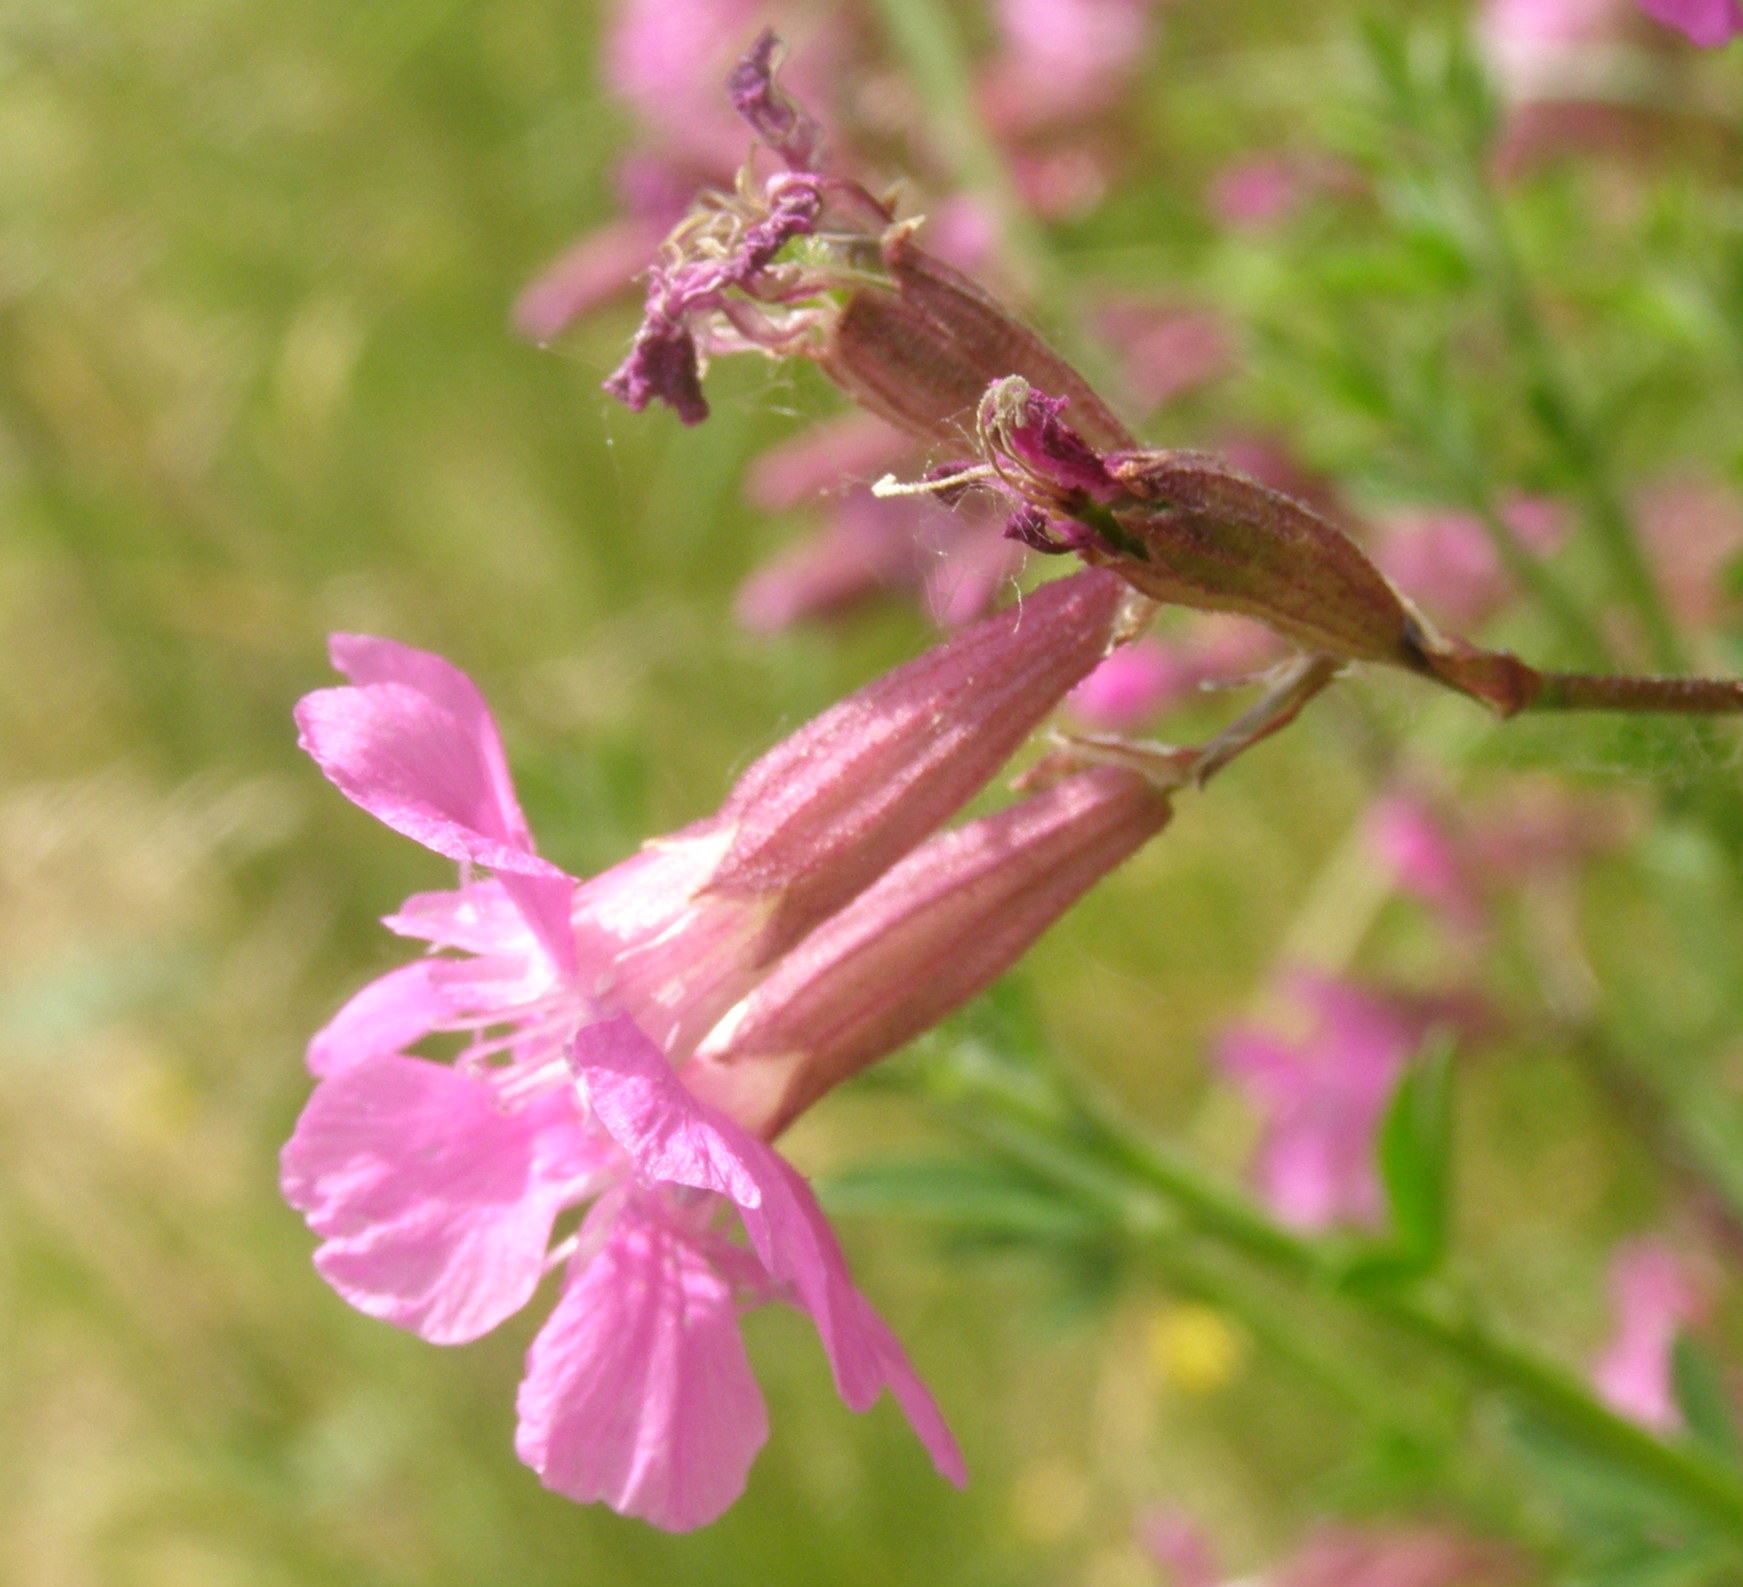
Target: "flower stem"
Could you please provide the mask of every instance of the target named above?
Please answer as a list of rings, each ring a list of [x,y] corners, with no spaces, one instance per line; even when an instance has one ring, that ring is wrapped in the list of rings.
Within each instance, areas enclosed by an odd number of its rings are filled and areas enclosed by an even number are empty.
[[[1541,691],[1528,703],[1528,710],[1607,710],[1695,715],[1743,713],[1743,680],[1719,678],[1650,676],[1543,672]]]
[[[1524,367],[1529,405],[1549,443],[1560,453],[1617,595],[1631,607],[1648,644],[1653,664],[1666,672],[1687,670],[1687,657],[1643,552],[1637,530],[1613,475],[1609,451],[1573,390],[1529,282],[1505,213],[1484,164],[1486,149],[1468,149],[1464,169],[1467,200],[1483,240],[1490,283],[1503,330]]]
[[[1512,1339],[1469,1307],[1417,1289],[1348,1285],[1336,1249],[1275,1224],[1244,1195],[1216,1184],[1164,1145],[1136,1133],[1093,1098],[1071,1095],[1062,1109],[988,1077],[975,1098],[995,1109],[1023,1135],[1038,1131],[1057,1146],[1062,1134],[1074,1155],[1157,1196],[1199,1231],[1277,1278],[1340,1303],[1348,1310],[1427,1350],[1482,1390],[1499,1393],[1520,1409],[1538,1416],[1591,1453],[1618,1466],[1738,1541],[1743,1542],[1743,1476],[1691,1446],[1662,1440],[1601,1404],[1577,1375]],[[1029,1156],[1030,1166],[1046,1172],[1046,1159]],[[1154,1238],[1154,1219],[1145,1228]]]
[[[1024,288],[1045,300],[1054,284],[1046,243],[1013,187],[1006,164],[987,130],[974,99],[968,66],[947,9],[933,0],[877,0],[893,45],[931,111],[930,124],[956,177],[987,206],[1005,245],[1000,256],[1014,267]]]

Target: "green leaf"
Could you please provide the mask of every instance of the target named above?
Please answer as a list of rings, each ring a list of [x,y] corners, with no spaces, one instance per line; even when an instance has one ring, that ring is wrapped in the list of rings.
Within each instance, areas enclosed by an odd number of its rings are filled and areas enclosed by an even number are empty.
[[[1450,1153],[1451,1139],[1450,1072],[1454,1040],[1444,1035],[1432,1037],[1425,1051],[1407,1069],[1395,1091],[1382,1123],[1378,1147],[1378,1166],[1390,1216],[1393,1248],[1402,1265],[1415,1277],[1432,1271],[1445,1255],[1450,1219]]]
[[[1560,1428],[1534,1416],[1519,1412],[1508,1420],[1514,1446],[1538,1484],[1562,1508],[1576,1537],[1591,1556],[1613,1559],[1646,1542],[1662,1548],[1665,1537],[1681,1537],[1696,1530],[1688,1514],[1675,1500],[1655,1486],[1646,1485],[1629,1469],[1569,1437]]]
[[[1688,1333],[1680,1332],[1674,1342],[1671,1361],[1673,1395],[1691,1437],[1716,1454],[1732,1462],[1738,1458],[1738,1442],[1732,1407],[1724,1383],[1722,1370],[1709,1352]]]
[[[1725,1556],[1710,1548],[1684,1545],[1670,1546],[1659,1540],[1641,1540],[1576,1569],[1569,1579],[1569,1587],[1715,1587],[1736,1578],[1715,1573],[1726,1565]]]

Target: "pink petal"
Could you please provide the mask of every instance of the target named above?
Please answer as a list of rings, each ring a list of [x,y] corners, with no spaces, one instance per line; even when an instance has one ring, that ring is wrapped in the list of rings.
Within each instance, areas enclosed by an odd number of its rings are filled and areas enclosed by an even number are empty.
[[[504,871],[503,886],[555,963],[566,972],[576,968],[567,920],[573,883],[562,871],[537,857],[515,794],[496,724],[478,689],[464,673],[434,654],[370,636],[335,634],[330,641],[333,663],[359,686],[315,691],[296,707],[301,744],[345,795],[397,831],[453,859]]]
[[[1641,8],[1657,20],[1682,32],[1696,45],[1710,48],[1722,45],[1743,32],[1743,12],[1735,0],[1640,0]]]
[[[300,702],[296,712],[301,744],[343,794],[393,829],[456,861],[543,876],[563,875],[534,854],[517,806],[499,785],[491,749],[460,716],[429,695],[400,682],[314,691]]]
[[[854,1284],[843,1252],[809,1185],[788,1163],[747,1135],[741,1139],[762,1168],[762,1203],[757,1209],[740,1209],[747,1233],[771,1276],[794,1285],[800,1307],[811,1315],[830,1361],[839,1393],[851,1410],[865,1411],[888,1387],[940,1474],[960,1488],[968,1479],[961,1453],[936,1404],[890,1329]]]
[[[518,1400],[517,1452],[549,1488],[580,1502],[601,1501],[671,1532],[691,1530],[717,1518],[743,1491],[751,1462],[768,1435],[766,1411],[740,1338],[731,1286],[683,1233],[631,1204],[620,1212],[599,1254],[571,1273],[556,1309],[533,1343]]]
[[[519,909],[528,926],[560,973],[572,977],[578,972],[577,947],[571,923],[573,903],[578,885],[575,880],[554,867],[549,867],[551,874],[517,874],[508,870],[499,877],[505,891]]]
[[[1672,1381],[1672,1352],[1678,1332],[1701,1316],[1705,1301],[1690,1273],[1669,1246],[1651,1238],[1629,1242],[1617,1250],[1610,1269],[1610,1287],[1615,1323],[1612,1339],[1593,1369],[1594,1381],[1604,1399],[1618,1411],[1650,1428],[1672,1430],[1680,1423]]]
[[[451,1009],[435,980],[443,962],[429,958],[400,967],[373,981],[356,993],[311,1040],[307,1055],[308,1067],[317,1075],[327,1074],[366,1058],[400,1053],[440,1026]]]
[[[401,684],[423,695],[458,719],[475,749],[508,834],[530,844],[530,837],[519,809],[496,723],[485,699],[470,677],[440,656],[389,640],[365,635],[335,633],[329,636],[329,653],[332,665],[355,685]]]
[[[481,1335],[523,1305],[540,1280],[554,1217],[583,1194],[591,1167],[570,1098],[561,1092],[537,1107],[506,1114],[489,1084],[437,1064],[396,1055],[364,1058],[320,1081],[281,1157],[283,1193],[323,1239],[316,1266],[350,1304],[438,1343],[460,1343]]]
[[[474,882],[459,889],[415,894],[408,898],[397,912],[384,918],[382,923],[399,935],[474,954],[523,954],[530,946],[525,919],[496,879]]]
[[[790,1287],[817,1326],[843,1399],[854,1411],[867,1409],[885,1386],[891,1390],[942,1474],[959,1485],[966,1480],[960,1455],[934,1403],[889,1330],[853,1284],[844,1257],[809,1187],[775,1152],[685,1090],[659,1052],[630,1021],[619,1019],[588,1026],[575,1040],[571,1061],[586,1090],[594,1117],[630,1157],[643,1183],[674,1183],[724,1194],[736,1203],[751,1243],[772,1279]]]
[[[753,1144],[723,1117],[707,1113],[687,1095],[660,1051],[631,1019],[618,1017],[587,1024],[574,1038],[570,1059],[596,1120],[625,1151],[643,1183],[675,1184],[723,1195],[741,1207],[756,1207],[761,1197],[757,1174],[744,1162],[743,1145]]]

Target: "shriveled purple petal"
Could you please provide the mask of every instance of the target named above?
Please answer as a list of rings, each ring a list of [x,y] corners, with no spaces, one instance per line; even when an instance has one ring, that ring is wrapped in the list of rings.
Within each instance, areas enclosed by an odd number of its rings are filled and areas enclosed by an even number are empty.
[[[854,1410],[868,1409],[885,1386],[891,1390],[940,1471],[958,1485],[965,1479],[960,1455],[935,1406],[890,1331],[851,1282],[844,1257],[808,1186],[779,1156],[724,1115],[689,1094],[659,1052],[629,1021],[618,1019],[584,1028],[572,1048],[571,1062],[596,1119],[631,1159],[639,1181],[650,1187],[671,1183],[725,1195],[736,1204],[755,1253],[774,1282],[789,1289],[817,1326],[844,1401]]]
[[[1099,453],[1063,417],[1068,401],[1030,388],[1022,409],[1003,430],[1003,438],[1013,454],[1034,473],[1061,491],[1082,491],[1097,500],[1106,500],[1119,488],[1109,474]]]
[[[1083,550],[1094,544],[1096,539],[1094,532],[1074,519],[1050,517],[1035,506],[1026,504],[1012,512],[1004,524],[1003,537],[1042,555],[1064,555]]]
[[[582,1193],[594,1164],[566,1093],[519,1112],[503,1112],[490,1085],[442,1065],[397,1055],[362,1059],[321,1080],[282,1155],[282,1190],[323,1241],[315,1256],[318,1269],[352,1306],[440,1343],[461,1343],[484,1333],[525,1304],[540,1279],[554,1218]]]
[[[1698,46],[1711,48],[1720,46],[1743,33],[1743,8],[1734,0],[1639,0],[1642,9],[1655,19],[1681,32]]]
[[[656,264],[650,273],[643,321],[626,359],[604,383],[605,390],[639,413],[657,398],[672,407],[684,424],[693,425],[707,418],[709,409],[700,386],[700,354],[690,327],[694,320],[719,308],[731,292],[751,286],[789,242],[814,230],[823,205],[822,188],[814,178],[798,173],[771,187],[768,214],[743,230],[734,249],[723,258],[691,258],[674,265]]]
[[[578,1502],[600,1501],[669,1531],[688,1531],[715,1519],[742,1493],[752,1461],[768,1435],[766,1410],[740,1336],[732,1286],[681,1230],[639,1209],[633,1199],[619,1212],[598,1254],[572,1268],[559,1303],[532,1345],[517,1402],[516,1451],[548,1487]],[[583,1252],[592,1244],[590,1227],[582,1233]]]
[[[654,303],[651,286],[649,305],[628,357],[604,383],[604,389],[635,412],[642,412],[656,400],[666,402],[687,426],[703,422],[711,413],[700,384],[700,357],[693,336],[668,308]]]
[[[804,107],[777,86],[774,75],[781,44],[773,29],[763,31],[727,78],[727,91],[734,109],[751,127],[759,139],[795,171],[815,172],[820,169],[824,144],[822,128]]]

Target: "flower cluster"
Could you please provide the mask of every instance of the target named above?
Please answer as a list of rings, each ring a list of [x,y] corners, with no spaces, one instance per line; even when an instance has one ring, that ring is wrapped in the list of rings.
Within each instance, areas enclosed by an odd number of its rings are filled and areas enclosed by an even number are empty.
[[[549,1269],[565,1268],[561,1297],[532,1347],[519,1401],[518,1451],[551,1488],[680,1530],[710,1521],[740,1493],[767,1424],[736,1324],[740,1308],[781,1299],[813,1317],[845,1402],[862,1410],[889,1388],[943,1474],[963,1480],[957,1447],[894,1337],[850,1280],[840,1248],[806,1183],[767,1143],[824,1091],[901,1045],[997,978],[1060,911],[1167,822],[1167,796],[1133,771],[1087,767],[967,825],[937,833],[1117,638],[1125,596],[1118,580],[1094,571],[1052,585],[878,680],[815,719],[748,768],[718,811],[583,882],[537,854],[513,790],[497,728],[473,682],[438,657],[381,639],[336,636],[332,657],[351,685],[311,694],[298,709],[303,745],[343,793],[392,828],[461,865],[458,888],[413,897],[385,923],[433,950],[358,992],[310,1045],[316,1089],[283,1156],[283,1189],[322,1240],[316,1265],[351,1304],[441,1344],[473,1340],[525,1305]],[[451,1063],[416,1051],[442,1032],[462,1042]],[[575,1232],[554,1240],[558,1220],[583,1207]]]
[[[428,950],[354,995],[309,1047],[316,1088],[283,1155],[283,1189],[320,1239],[317,1267],[348,1302],[438,1344],[471,1341],[522,1308],[558,1269],[561,1292],[531,1347],[518,1401],[517,1452],[551,1489],[677,1530],[706,1524],[736,1499],[769,1428],[738,1323],[747,1309],[782,1301],[811,1317],[845,1403],[863,1411],[889,1390],[940,1472],[960,1484],[964,1465],[937,1405],[863,1294],[809,1185],[771,1144],[804,1110],[989,987],[1063,911],[1167,824],[1171,795],[1278,729],[1354,662],[1397,666],[1507,715],[1540,706],[1736,711],[1738,683],[1553,674],[1443,631],[1399,586],[1432,572],[1445,618],[1478,626],[1501,610],[1509,585],[1481,521],[1433,511],[1381,521],[1370,552],[1342,506],[1260,445],[1251,471],[1210,452],[1146,449],[1084,378],[958,266],[977,251],[972,221],[926,232],[832,157],[822,121],[776,77],[779,45],[766,31],[730,73],[727,97],[757,146],[729,180],[731,131],[711,112],[669,141],[633,215],[557,267],[520,305],[524,327],[547,336],[659,234],[639,331],[606,388],[636,412],[663,403],[688,425],[705,420],[708,359],[742,351],[813,360],[862,411],[762,458],[750,492],[771,510],[795,505],[851,474],[912,465],[920,477],[844,498],[827,531],[746,586],[740,612],[755,627],[846,604],[871,585],[922,584],[952,637],[825,711],[745,770],[717,810],[585,880],[536,851],[492,716],[472,680],[438,657],[383,639],[335,636],[332,657],[349,686],[316,691],[298,707],[303,746],[347,798],[461,869],[455,888],[411,897],[385,924]],[[1232,1027],[1217,1056],[1263,1118],[1254,1178],[1281,1221],[1306,1230],[1381,1222],[1375,1131],[1424,1037],[1469,1012],[1331,974],[1289,973],[1283,1020]],[[1107,111],[1149,31],[1140,0],[1007,0],[984,108],[1014,162],[1038,129],[1090,126]],[[1069,739],[1031,770],[1007,806],[950,826],[1067,697],[1090,726],[1128,727],[1194,687],[1258,668],[1269,691],[1209,744],[1186,750],[1110,737]],[[1383,869],[1473,954],[1487,923],[1480,834],[1451,834],[1426,804],[1399,793],[1374,812],[1372,840]],[[1619,1337],[1595,1371],[1612,1404],[1653,1426],[1669,1422],[1668,1351],[1700,1301],[1664,1262],[1641,1257],[1618,1270]],[[674,47],[692,69],[744,23],[742,9],[629,4],[619,13],[618,86],[649,110]],[[1114,335],[1162,347],[1156,398],[1227,362],[1215,324],[1104,303]],[[1343,183],[1342,171],[1295,166],[1228,173],[1220,202],[1249,225],[1282,224],[1309,191]],[[989,616],[987,607],[1030,552],[1086,564]],[[1743,30],[1735,5],[1646,5],[1704,44]],[[1551,547],[1563,531],[1555,505],[1521,498],[1499,515],[1522,549]],[[1299,1580],[1354,1579],[1390,1549],[1339,1538]],[[1164,604],[1193,614],[1171,646],[1141,632]],[[1711,555],[1688,545],[1694,588],[1710,590]],[[1458,1559],[1435,1539],[1411,1538],[1406,1556]],[[674,196],[690,172],[712,183],[692,204]]]

